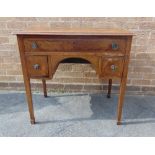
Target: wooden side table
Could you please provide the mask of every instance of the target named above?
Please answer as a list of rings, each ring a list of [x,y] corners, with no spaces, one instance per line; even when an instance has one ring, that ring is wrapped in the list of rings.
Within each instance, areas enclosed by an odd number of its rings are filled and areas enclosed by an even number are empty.
[[[60,62],[73,59],[84,60],[91,63],[97,74],[101,79],[109,79],[108,93],[107,96],[109,98],[111,93],[112,79],[116,79],[120,80],[120,89],[118,105],[117,114],[117,125],[121,124],[121,118],[126,85],[127,79],[128,67],[130,52],[131,45],[133,34],[127,31],[123,30],[115,30],[93,29],[52,29],[49,27],[34,27],[27,30],[16,33],[18,41],[20,56],[22,67],[27,98],[31,124],[35,123],[34,111],[33,106],[31,89],[30,80],[31,78],[38,79],[42,79],[44,95],[45,97],[47,96],[46,85],[46,80],[52,78]]]

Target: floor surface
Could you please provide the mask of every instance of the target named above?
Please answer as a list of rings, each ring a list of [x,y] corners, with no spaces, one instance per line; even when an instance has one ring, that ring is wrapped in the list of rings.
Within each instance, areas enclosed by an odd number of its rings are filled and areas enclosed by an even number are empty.
[[[155,136],[155,96],[131,96],[126,95],[124,104],[123,119],[123,124],[119,126],[116,123],[116,113],[118,96],[114,95],[109,99],[107,99],[105,94],[50,94],[50,97],[45,98],[40,94],[33,94],[34,108],[35,110],[36,124],[32,126],[29,122],[29,117],[25,95],[24,93],[12,92],[0,92],[0,136],[20,136],[24,137],[31,136],[38,136],[40,137],[45,136],[64,137],[78,136],[82,137],[91,136],[102,137],[113,136],[117,137],[121,136],[125,137],[132,136]]]

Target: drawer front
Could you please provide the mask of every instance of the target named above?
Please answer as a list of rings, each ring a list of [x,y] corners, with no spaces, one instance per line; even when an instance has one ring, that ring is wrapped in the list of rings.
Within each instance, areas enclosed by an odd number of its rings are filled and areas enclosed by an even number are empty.
[[[126,39],[122,38],[111,38],[93,39],[39,39],[25,38],[24,40],[25,50],[26,52],[41,51],[55,51],[53,52],[60,51],[66,52],[75,51],[103,51],[117,52],[124,53],[125,51],[126,43]]]
[[[124,58],[103,58],[101,64],[101,73],[102,77],[112,78],[112,77],[116,78],[120,78],[122,76],[123,68]]]
[[[48,75],[48,71],[49,73],[48,68],[48,57],[46,56],[28,56],[26,57],[26,61],[28,72],[30,77],[47,77]]]

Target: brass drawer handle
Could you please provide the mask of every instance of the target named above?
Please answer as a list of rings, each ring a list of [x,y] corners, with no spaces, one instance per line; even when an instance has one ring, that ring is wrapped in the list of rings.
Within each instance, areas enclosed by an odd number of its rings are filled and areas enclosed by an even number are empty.
[[[119,47],[117,43],[112,43],[112,48],[113,50],[117,50],[118,48]]]
[[[33,67],[35,70],[39,70],[40,69],[40,65],[38,64],[34,64]]]
[[[111,65],[111,70],[113,71],[115,71],[119,68],[115,65]]]
[[[32,45],[32,49],[34,49],[38,48],[38,46],[36,42],[33,42]]]

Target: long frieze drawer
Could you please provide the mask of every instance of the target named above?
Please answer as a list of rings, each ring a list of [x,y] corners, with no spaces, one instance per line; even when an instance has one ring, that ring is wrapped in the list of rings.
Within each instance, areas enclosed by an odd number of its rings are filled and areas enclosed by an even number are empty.
[[[124,57],[118,58],[114,58],[115,57],[111,58],[103,58],[101,64],[101,75],[102,77],[115,78],[121,78],[122,76],[123,71]]]
[[[25,50],[26,52],[39,51],[61,51],[65,52],[76,51],[102,51],[109,52],[107,51],[119,52],[124,53],[126,48],[126,39],[122,38],[111,38],[93,39],[42,39],[38,38],[38,39],[29,38],[25,38],[24,41]]]
[[[48,65],[48,57],[46,56],[28,56],[26,57],[26,61],[28,72],[30,77],[47,77],[49,72],[48,69],[49,68]]]

